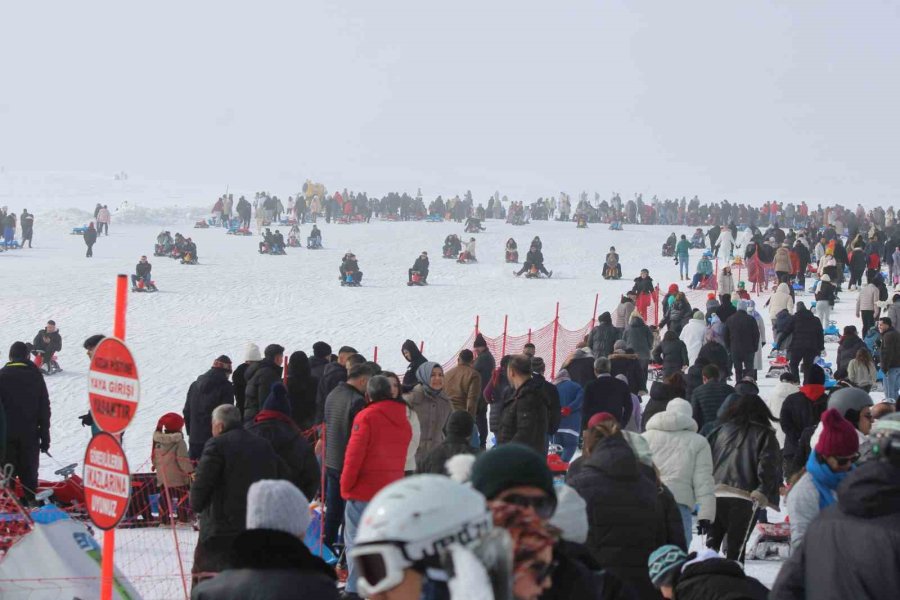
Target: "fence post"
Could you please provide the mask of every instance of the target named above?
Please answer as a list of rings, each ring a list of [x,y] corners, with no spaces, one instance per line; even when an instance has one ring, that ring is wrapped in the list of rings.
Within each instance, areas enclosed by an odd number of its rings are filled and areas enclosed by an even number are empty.
[[[422,340],[421,342],[420,340],[420,344],[419,348],[421,353],[424,353],[424,340]]]
[[[374,351],[373,362],[377,363],[378,359],[378,347],[377,345],[374,347]]]
[[[508,315],[504,315],[504,324],[502,340],[501,359],[506,353],[507,337]]]
[[[479,327],[480,323],[480,316],[476,314],[475,325],[475,333],[477,336],[480,331]]]
[[[529,328],[527,338],[527,342],[530,343],[531,343],[532,339],[532,332],[531,328]]]
[[[655,296],[656,296],[654,304],[655,308],[654,323],[658,328],[659,324],[659,293],[660,289],[658,283],[655,290]]]
[[[596,294],[595,295],[595,301],[592,319],[591,320],[591,326],[596,321],[597,317],[598,306],[599,298],[599,293],[598,293]]]
[[[283,355],[285,358],[284,363],[282,369],[283,369],[282,376],[282,382],[285,387],[287,387],[288,374],[287,363],[290,355],[285,349]]]
[[[559,301],[556,304],[556,313],[554,321],[553,344],[552,351],[551,366],[550,377],[554,378],[556,371],[557,346],[559,323]]]

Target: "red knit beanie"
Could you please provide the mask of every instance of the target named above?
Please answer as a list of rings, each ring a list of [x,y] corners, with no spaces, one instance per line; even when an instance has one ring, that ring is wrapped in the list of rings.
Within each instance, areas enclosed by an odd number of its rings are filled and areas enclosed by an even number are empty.
[[[163,431],[163,428],[168,433],[180,432],[184,425],[184,420],[182,416],[176,413],[171,412],[163,415],[158,421],[156,431]]]
[[[815,450],[820,456],[849,457],[858,452],[859,446],[859,440],[856,430],[852,424],[842,416],[837,409],[832,408],[825,411],[821,417],[822,429]]]

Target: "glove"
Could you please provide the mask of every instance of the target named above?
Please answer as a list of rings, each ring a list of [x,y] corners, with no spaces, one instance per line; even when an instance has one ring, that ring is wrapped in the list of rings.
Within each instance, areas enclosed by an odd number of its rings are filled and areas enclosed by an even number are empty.
[[[768,504],[768,500],[766,496],[762,492],[758,490],[754,490],[750,495],[752,500],[757,503],[759,507],[763,507]]]
[[[85,414],[78,417],[81,421],[82,427],[89,426],[94,426],[94,420],[92,415],[90,412]]]
[[[40,453],[44,453],[49,455],[49,443],[41,443],[40,448]]]
[[[568,407],[563,407],[561,410],[561,414],[563,417],[567,417],[571,415],[572,411],[570,407],[566,406]]]
[[[697,535],[707,535],[711,528],[711,524],[709,520],[705,519],[698,520],[696,531],[697,531]]]

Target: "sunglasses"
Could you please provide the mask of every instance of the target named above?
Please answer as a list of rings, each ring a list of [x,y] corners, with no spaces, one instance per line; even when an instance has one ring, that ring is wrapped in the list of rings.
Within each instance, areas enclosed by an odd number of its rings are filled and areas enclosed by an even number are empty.
[[[857,453],[853,455],[848,457],[833,457],[838,466],[846,466],[855,462],[860,459],[860,455],[861,454]]]
[[[546,520],[550,519],[555,511],[556,505],[556,499],[548,496],[527,496],[519,494],[510,494],[497,499],[507,504],[518,506],[524,508],[532,508],[539,518]]]
[[[541,585],[546,580],[551,577],[558,565],[558,561],[554,560],[548,563],[540,560],[529,565],[528,570],[534,578],[537,585]]]

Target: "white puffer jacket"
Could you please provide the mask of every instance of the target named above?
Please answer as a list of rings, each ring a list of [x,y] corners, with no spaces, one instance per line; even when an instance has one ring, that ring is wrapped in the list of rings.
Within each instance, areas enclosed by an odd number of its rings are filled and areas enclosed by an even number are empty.
[[[691,404],[682,398],[675,398],[668,403],[665,411],[654,415],[647,423],[644,437],[650,446],[655,464],[659,470],[662,481],[672,491],[677,503],[692,507],[699,503],[698,519],[714,521],[716,509],[714,491],[713,466],[710,445],[704,437],[696,433],[698,428],[692,417]]]
[[[681,332],[679,337],[685,344],[687,348],[690,365],[693,365],[704,343],[707,330],[705,318],[701,317],[700,319],[692,318],[684,327]]]
[[[776,289],[776,293],[771,296],[769,307],[769,313],[770,319],[774,320],[778,313],[783,309],[787,309],[789,313],[793,313],[794,301],[790,294],[790,289],[786,283],[780,283]]]

